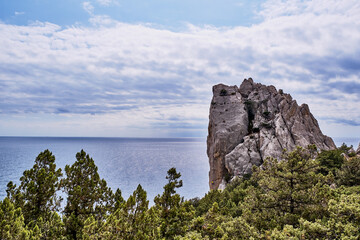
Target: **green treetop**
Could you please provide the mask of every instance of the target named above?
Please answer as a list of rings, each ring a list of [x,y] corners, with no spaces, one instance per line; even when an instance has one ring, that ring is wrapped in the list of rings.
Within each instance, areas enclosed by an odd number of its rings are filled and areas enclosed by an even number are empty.
[[[35,160],[35,163],[31,169],[24,171],[23,175],[20,179],[21,184],[18,188],[10,181],[8,185],[8,195],[15,203],[17,207],[21,207],[23,212],[26,225],[33,221],[34,223],[41,217],[43,221],[47,221],[51,218],[52,212],[60,210],[59,209],[61,198],[57,197],[56,192],[60,186],[60,178],[62,175],[61,169],[56,169],[55,156],[48,150],[40,153]]]
[[[310,219],[317,217],[320,213],[326,209],[327,196],[329,187],[326,183],[324,175],[315,173],[319,167],[319,163],[313,159],[311,152],[315,148],[305,149],[299,147],[293,151],[285,153],[283,162],[273,158],[266,159],[261,167],[254,167],[252,178],[257,182],[258,187],[253,190],[245,200],[244,205],[250,206],[250,208],[255,212],[248,217],[253,218],[260,228],[266,228],[280,224],[296,224],[301,216]]]
[[[190,202],[183,202],[179,194],[176,193],[176,188],[182,187],[182,180],[178,180],[182,175],[176,171],[176,168],[172,168],[168,170],[166,179],[168,179],[168,183],[164,187],[164,191],[161,196],[157,195],[154,200],[156,207],[160,210],[161,226],[161,230],[162,236],[168,239],[173,239],[176,235],[180,235],[185,233],[189,226],[190,220],[195,216],[195,210]]]
[[[82,150],[76,154],[76,161],[72,166],[66,165],[65,169],[66,177],[63,181],[63,186],[64,190],[67,194],[67,203],[64,210],[65,216],[66,217],[65,222],[67,233],[70,239],[81,239],[82,235],[82,230],[85,220],[92,215],[97,220],[105,219],[107,213],[111,208],[113,195],[111,190],[104,179],[100,179],[98,172],[98,169],[91,157]]]

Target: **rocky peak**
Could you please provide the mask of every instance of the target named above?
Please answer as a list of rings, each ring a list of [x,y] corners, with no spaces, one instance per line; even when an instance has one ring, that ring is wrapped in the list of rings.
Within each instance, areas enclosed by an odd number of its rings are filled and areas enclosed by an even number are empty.
[[[220,189],[224,188],[227,182],[235,176],[243,176],[251,173],[251,169],[253,165],[261,165],[264,159],[269,156],[277,158],[281,157],[283,149],[292,150],[297,146],[307,147],[310,144],[315,144],[318,149],[324,150],[335,149],[336,147],[332,139],[322,134],[317,121],[310,112],[308,105],[304,104],[300,106],[297,103],[290,95],[285,93],[280,88],[278,92],[274,86],[266,86],[255,82],[250,78],[243,81],[240,87],[221,84],[213,86],[213,96],[210,108],[209,122],[207,144],[207,152],[210,164],[209,183],[211,189]]]

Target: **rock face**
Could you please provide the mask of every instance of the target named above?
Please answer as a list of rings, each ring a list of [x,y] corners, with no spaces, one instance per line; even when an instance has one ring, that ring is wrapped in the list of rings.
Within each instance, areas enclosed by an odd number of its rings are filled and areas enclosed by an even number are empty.
[[[332,139],[322,134],[317,121],[310,112],[308,105],[304,104],[300,106],[292,98],[289,94],[284,93],[281,89],[278,92],[274,86],[266,86],[255,82],[250,78],[244,80],[240,87],[218,84],[213,87],[213,96],[210,109],[207,144],[207,152],[210,164],[209,181],[210,189],[223,189],[228,181],[235,176],[243,176],[250,173],[253,165],[261,165],[264,159],[269,156],[277,158],[281,157],[283,149],[292,150],[297,146],[307,147],[310,144],[315,144],[318,149],[327,150],[336,148]]]

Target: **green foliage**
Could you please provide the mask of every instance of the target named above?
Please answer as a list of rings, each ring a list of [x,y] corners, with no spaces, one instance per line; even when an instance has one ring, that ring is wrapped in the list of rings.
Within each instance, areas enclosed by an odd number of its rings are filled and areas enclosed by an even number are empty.
[[[121,190],[118,188],[115,193],[113,199],[114,197],[114,207],[111,212],[114,212],[121,207],[124,202],[125,202],[122,196]]]
[[[326,239],[328,232],[329,229],[320,222],[319,220],[315,222],[310,222],[300,218],[298,226],[300,227],[296,228],[292,225],[285,225],[281,231],[276,228],[271,231],[265,233],[266,238],[270,239],[279,240],[297,240],[302,239],[300,240],[311,239]]]
[[[15,205],[19,207],[23,207],[24,203],[22,196],[22,195],[19,188],[11,181],[7,184],[7,190],[6,188],[7,196]]]
[[[221,200],[221,191],[215,190],[210,190],[203,198],[199,200],[197,205],[196,208],[196,215],[199,216],[203,215],[205,213],[212,207],[213,203],[217,202],[218,204]]]
[[[149,202],[146,197],[146,193],[139,184],[137,188],[134,192],[128,199],[127,201],[122,203],[113,214],[108,217],[105,222],[102,222],[100,226],[93,216],[87,219],[83,231],[83,239],[125,239],[132,240],[159,239],[160,233],[160,229],[158,228],[159,222],[154,208],[149,210],[148,207]]]
[[[227,94],[227,90],[225,89],[221,89],[220,94],[220,96],[226,96]]]
[[[265,118],[269,118],[270,114],[270,112],[268,111],[264,111],[263,114],[265,117]]]
[[[122,213],[122,221],[123,229],[120,230],[122,239],[140,239],[144,238],[148,234],[147,229],[150,219],[147,219],[148,216],[147,213],[149,201],[147,199],[147,194],[139,184],[137,188],[122,207],[121,212],[118,216]]]
[[[189,231],[191,232],[187,232],[184,237],[180,236],[179,235],[174,238],[176,240],[209,240],[209,239],[207,236],[206,238],[202,237],[202,236],[199,232],[193,231]]]
[[[352,194],[350,195],[341,195],[338,200],[333,199],[329,201],[329,206],[328,210],[330,214],[330,218],[327,224],[331,232],[331,236],[335,239],[360,239],[360,194]]]
[[[212,206],[206,214],[200,217],[195,218],[192,222],[191,225],[191,230],[201,233],[202,237],[212,239],[220,239],[224,234],[224,230],[220,227],[221,223],[223,223],[227,217],[221,214],[220,213],[219,206],[217,202],[214,202]]]
[[[65,236],[65,226],[61,218],[57,212],[52,212],[46,220],[41,218],[41,216],[37,221],[37,225],[39,228],[41,239],[57,239],[61,240],[62,239],[66,239]]]
[[[29,239],[29,232],[26,230],[24,222],[24,218],[23,216],[20,208],[15,209],[15,207],[13,203],[7,198],[6,198],[2,201],[0,201],[0,239]]]
[[[333,150],[323,151],[318,154],[317,159],[319,161],[320,167],[318,171],[318,172],[324,174],[322,175],[326,175],[330,173],[330,172],[334,175],[336,175],[336,171],[341,168],[342,165],[344,161],[344,156],[343,158],[342,153],[344,153],[343,146],[342,148]]]
[[[176,188],[182,187],[182,180],[179,180],[181,174],[177,172],[175,168],[172,168],[168,170],[166,179],[168,179],[168,183],[164,187],[164,191],[162,195],[157,195],[154,200],[155,206],[160,212],[161,224],[161,234],[163,238],[169,239],[173,239],[177,235],[182,235],[188,230],[188,226],[191,220],[195,214],[195,210],[190,202],[183,202],[179,194],[176,193]]]
[[[340,151],[344,153],[347,153],[353,146],[352,145],[349,147],[344,143],[337,149]]]
[[[224,191],[214,190],[209,191],[204,197],[192,203],[196,210],[196,216],[200,216],[206,213],[212,207],[215,202],[219,204],[221,214],[226,215],[231,215],[232,217],[236,217],[241,215],[242,210],[239,206],[239,203],[243,202],[245,197],[247,196],[247,188],[253,184],[252,182],[246,179],[242,178],[237,178],[230,182]]]
[[[327,198],[329,194],[329,188],[326,184],[325,178],[320,174],[315,174],[318,167],[318,162],[312,159],[309,151],[299,147],[291,153],[285,153],[284,160],[279,162],[277,159],[269,158],[265,160],[261,168],[254,166],[252,178],[257,182],[259,187],[252,189],[247,196],[243,207],[247,210],[247,219],[256,226],[263,229],[271,228],[278,225],[282,226],[286,224],[297,224],[298,219],[301,217],[308,219],[313,219],[324,212],[326,207]]]
[[[16,208],[14,204],[8,199],[10,198],[6,198],[2,201],[0,201],[0,239],[5,240],[34,240],[45,239],[41,237],[41,233],[39,227],[36,225],[31,229],[25,226],[24,219],[22,213],[21,208]],[[61,235],[60,238],[61,240]]]
[[[353,194],[351,195],[341,195],[340,200],[330,200],[328,210],[330,214],[329,218],[317,219],[314,221],[309,221],[302,219],[299,220],[299,227],[295,228],[291,225],[285,225],[282,231],[274,228],[271,233],[271,239],[350,239],[359,239],[360,235],[360,200],[359,195]]]
[[[259,236],[258,232],[255,228],[251,226],[241,217],[232,218],[231,216],[222,214],[217,202],[214,202],[212,206],[207,213],[200,217],[193,219],[189,233],[193,234],[189,236],[194,236],[198,237],[193,239],[253,239]],[[190,239],[192,238],[183,238],[186,239]],[[200,234],[202,238],[199,238]]]
[[[40,153],[35,160],[35,163],[31,169],[24,171],[23,175],[20,179],[20,186],[18,187],[11,182],[8,183],[7,188],[7,194],[14,206],[19,209],[21,208],[23,216],[23,221],[27,230],[22,231],[31,239],[61,239],[63,235],[64,229],[63,223],[60,216],[55,212],[59,210],[61,199],[56,193],[60,187],[60,177],[62,176],[61,169],[56,169],[55,156],[48,150]]]
[[[65,217],[64,221],[66,226],[66,230],[69,238],[74,239],[82,239],[82,230],[85,220],[91,216],[93,216],[98,221],[105,219],[106,215],[111,208],[112,205],[113,195],[111,190],[104,179],[100,179],[94,160],[82,150],[76,154],[76,161],[72,166],[66,165],[65,169],[66,177],[62,182],[64,190],[67,194],[67,203],[64,210]]]
[[[260,236],[256,228],[252,226],[248,223],[241,217],[237,217],[223,223],[222,222],[221,227],[226,234],[226,238],[224,239],[245,239],[243,240],[252,239],[258,239]]]
[[[360,185],[360,157],[354,157],[348,159],[344,161],[344,163],[341,168],[337,172],[338,183],[341,185],[350,186]]]
[[[77,153],[75,164],[65,167],[66,178],[60,180],[62,170],[56,170],[55,157],[48,151],[39,154],[32,169],[25,171],[19,187],[9,181],[7,191],[8,197],[0,202],[0,239],[77,239],[96,240],[101,239],[154,240],[174,239],[178,240],[215,239],[227,240],[238,239],[360,239],[360,159],[355,157],[346,160],[339,157],[343,151],[349,151],[345,144],[338,150],[322,152],[314,161],[315,146],[311,146],[307,149],[298,148],[291,152],[284,152],[284,162],[271,158],[265,160],[261,167],[254,167],[252,176],[232,179],[224,191],[211,190],[202,198],[196,198],[186,201],[175,191],[182,186],[181,174],[172,167],[167,173],[167,183],[162,194],[155,197],[154,204],[150,209],[146,191],[139,185],[128,199],[124,201],[120,188],[113,193],[97,172],[97,168],[92,158],[83,151]],[[64,189],[68,200],[62,216],[57,213],[59,200],[55,192],[60,186]],[[53,186],[45,186],[44,181],[51,182]]]
[[[23,175],[20,179],[21,183],[18,188],[11,182],[9,182],[7,191],[8,195],[16,205],[17,207],[21,207],[24,215],[25,223],[28,224],[33,221],[33,225],[41,217],[44,222],[50,220],[53,211],[59,210],[60,203],[61,199],[56,195],[56,191],[59,190],[60,184],[60,177],[62,176],[61,169],[56,169],[55,156],[48,150],[40,153],[35,160],[35,163],[31,169],[24,171]]]

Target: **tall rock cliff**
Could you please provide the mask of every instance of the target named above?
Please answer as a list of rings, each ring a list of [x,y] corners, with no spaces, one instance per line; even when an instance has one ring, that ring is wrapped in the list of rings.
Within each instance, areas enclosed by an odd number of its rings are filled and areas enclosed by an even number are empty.
[[[243,176],[251,173],[251,169],[253,165],[261,165],[264,159],[269,156],[277,158],[281,157],[283,149],[292,150],[297,146],[307,147],[310,144],[315,144],[318,149],[324,150],[335,149],[336,147],[332,139],[322,134],[317,121],[310,112],[308,105],[304,104],[300,106],[297,103],[289,94],[284,93],[281,89],[278,92],[274,86],[266,86],[255,82],[250,78],[244,80],[240,87],[218,84],[213,87],[213,96],[210,109],[207,144],[207,152],[210,164],[209,181],[210,189],[223,189],[228,181],[234,176]]]

